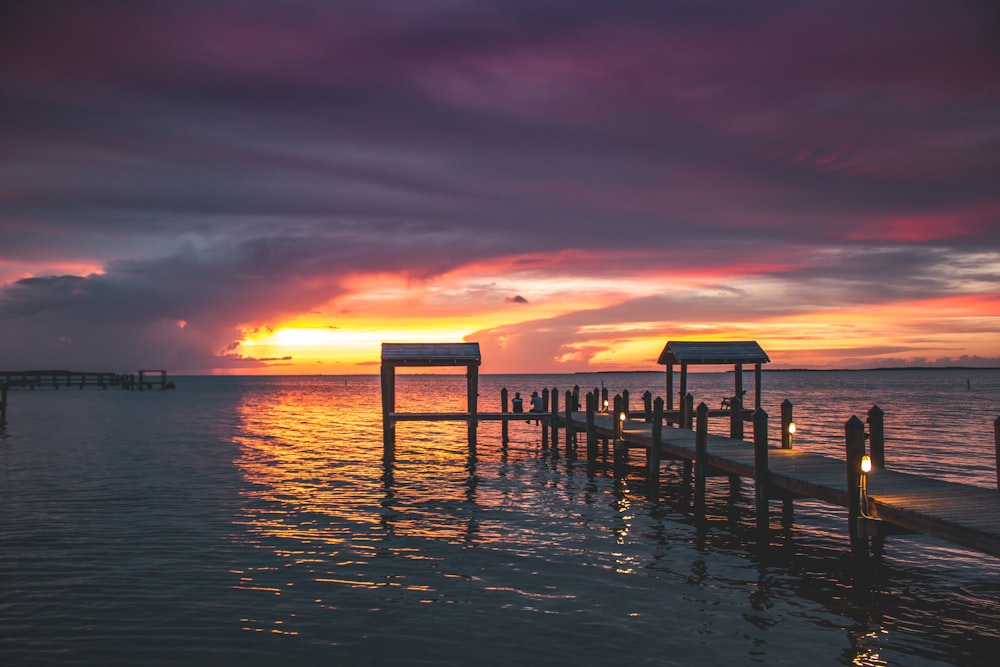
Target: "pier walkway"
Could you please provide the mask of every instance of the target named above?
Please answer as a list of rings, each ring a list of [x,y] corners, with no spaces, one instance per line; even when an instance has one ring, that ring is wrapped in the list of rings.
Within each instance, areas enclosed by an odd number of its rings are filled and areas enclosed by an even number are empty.
[[[697,430],[667,426],[661,428],[658,439],[653,424],[625,418],[617,429],[613,414],[594,414],[590,436],[614,441],[620,455],[629,450],[642,449],[646,454],[650,482],[658,482],[660,460],[678,460],[690,463],[697,491],[699,476],[723,475],[753,479],[765,506],[757,511],[766,522],[768,500],[780,500],[789,503],[796,498],[814,498],[849,510],[852,546],[867,549],[867,538],[912,532],[925,534],[1000,558],[1000,493],[991,489],[934,479],[876,467],[866,474],[853,472],[855,466],[842,460],[790,448],[766,446],[766,455],[761,457],[759,445],[748,441],[704,433],[704,464],[699,471],[699,436],[705,429],[699,425]],[[588,432],[587,413],[571,412],[556,419],[562,426],[581,432]]]

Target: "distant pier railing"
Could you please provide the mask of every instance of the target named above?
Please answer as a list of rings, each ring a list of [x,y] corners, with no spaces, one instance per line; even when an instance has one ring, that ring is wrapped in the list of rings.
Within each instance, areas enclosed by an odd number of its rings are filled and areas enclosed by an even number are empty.
[[[129,390],[174,389],[175,385],[167,379],[167,372],[163,370],[141,370],[131,374],[95,371],[45,370],[25,370],[23,371],[0,371],[0,427],[4,427],[7,422],[8,390],[20,388],[33,391],[37,389],[84,388],[121,388]]]

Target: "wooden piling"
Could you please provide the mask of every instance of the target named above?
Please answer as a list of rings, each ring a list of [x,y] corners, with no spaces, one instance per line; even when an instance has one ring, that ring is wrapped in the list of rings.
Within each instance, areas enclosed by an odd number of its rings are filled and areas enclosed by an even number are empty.
[[[874,468],[885,469],[885,463],[884,413],[879,406],[875,405],[868,411],[867,419],[869,427],[869,446],[871,462]]]
[[[758,529],[765,529],[769,527],[769,519],[768,496],[769,489],[768,446],[768,414],[761,408],[757,408],[753,413],[754,453],[754,464],[756,523]]]
[[[997,487],[1000,492],[1000,416],[994,422],[995,453],[995,467],[997,479]]]
[[[650,485],[653,490],[658,490],[660,481],[661,453],[661,448],[663,421],[664,403],[663,398],[659,397],[652,403],[651,432],[651,443],[647,460],[647,477]]]
[[[852,416],[845,424],[846,465],[848,500],[848,524],[852,554],[859,556],[868,554],[868,540],[863,531],[859,530],[861,514],[860,478],[861,472],[861,460],[865,453],[865,442],[864,423],[856,416]]]
[[[509,420],[505,419],[501,421],[501,440],[503,445],[507,445],[509,442]],[[501,413],[508,413],[508,389],[505,387],[501,389]]]
[[[622,399],[622,409],[627,417],[630,413],[630,393],[627,388],[622,391],[621,395]]]
[[[793,421],[793,404],[786,398],[781,404],[781,449],[792,449],[793,435],[790,426]]]
[[[598,394],[589,391],[586,395],[586,429],[588,460],[592,461],[597,458],[598,440],[595,424],[595,415],[597,408]]]
[[[682,427],[689,430],[693,428],[694,396],[690,393],[684,394],[684,400],[682,418]]]
[[[704,513],[706,489],[706,483],[708,472],[708,454],[707,450],[708,438],[708,418],[709,408],[703,401],[697,408],[695,443],[694,481],[694,491],[695,513],[699,515]]]
[[[616,466],[624,464],[627,460],[627,444],[622,438],[622,421],[621,417],[624,413],[624,401],[621,394],[617,394],[614,398],[613,405],[613,409],[611,413],[612,424],[614,460]]]
[[[648,390],[643,393],[642,397],[644,410],[644,418],[646,422],[652,422],[652,412],[653,408],[652,403],[653,401],[651,392]]]
[[[781,449],[792,449],[793,445],[793,434],[792,430],[793,418],[793,404],[786,398],[781,404]],[[786,527],[790,526],[793,520],[793,513],[794,509],[793,500],[790,493],[782,493],[782,524]]]
[[[573,455],[573,448],[576,443],[576,433],[572,418],[572,414],[574,406],[574,395],[572,391],[567,390],[565,394],[565,430],[566,454],[568,457]]]
[[[553,453],[558,453],[558,415],[559,411],[558,408],[559,392],[557,388],[552,388],[550,395],[551,402],[550,409],[551,420],[550,418],[551,427],[552,443]]]
[[[735,396],[730,399],[730,437],[734,439],[742,440],[744,436],[744,429],[742,413],[742,402],[739,396]]]
[[[381,370],[381,387],[383,430],[383,461],[388,464],[394,460],[395,442],[395,429],[396,425],[391,415],[395,410],[395,373],[392,367],[384,365]]]

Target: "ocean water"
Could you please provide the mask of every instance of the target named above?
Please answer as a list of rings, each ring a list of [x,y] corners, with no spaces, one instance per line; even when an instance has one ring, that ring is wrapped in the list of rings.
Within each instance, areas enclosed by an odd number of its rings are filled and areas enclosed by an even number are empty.
[[[1000,560],[922,536],[889,537],[884,555],[858,562],[850,558],[844,511],[811,501],[796,501],[794,523],[782,525],[780,504],[773,505],[771,530],[763,539],[754,529],[752,484],[733,491],[727,481],[710,480],[706,523],[692,520],[676,468],[666,464],[660,499],[646,495],[639,456],[625,478],[616,479],[609,465],[542,449],[539,427],[513,421],[505,448],[497,422],[480,425],[476,457],[470,458],[462,423],[401,423],[397,428],[397,463],[383,467],[377,376],[256,378],[178,377],[176,391],[11,390],[6,429],[0,431],[0,665],[581,665],[992,665],[1000,648]],[[993,422],[1000,414],[1000,370],[764,373],[763,394],[775,440],[782,399],[795,404],[796,447],[842,457],[844,421],[876,404],[885,410],[887,466],[996,489]],[[479,409],[496,411],[502,386],[526,395],[542,388],[631,390],[634,406],[645,389],[663,396],[663,374],[589,374],[560,376],[482,376]],[[407,375],[398,377],[398,410],[464,410],[464,376]],[[732,374],[692,374],[688,389],[712,408],[732,392]]]

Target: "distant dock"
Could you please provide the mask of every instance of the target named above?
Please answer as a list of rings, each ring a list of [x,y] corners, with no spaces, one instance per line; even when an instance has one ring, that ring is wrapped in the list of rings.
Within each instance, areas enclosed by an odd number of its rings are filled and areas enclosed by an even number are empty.
[[[25,370],[23,371],[0,371],[0,385],[11,387],[23,387],[31,390],[45,388],[57,389],[64,388],[95,388],[106,389],[110,387],[137,390],[159,388],[164,389],[173,388],[173,383],[167,381],[167,372],[163,370],[140,370],[135,373],[127,374],[105,371],[37,370]]]
[[[119,388],[130,390],[174,389],[174,383],[168,381],[166,370],[149,370],[145,369],[129,374],[106,371],[36,370],[12,371],[0,371],[0,428],[7,424],[8,389],[26,389],[31,391],[45,389],[55,390],[73,388],[83,389],[90,388],[97,388],[105,390],[109,388]]]

